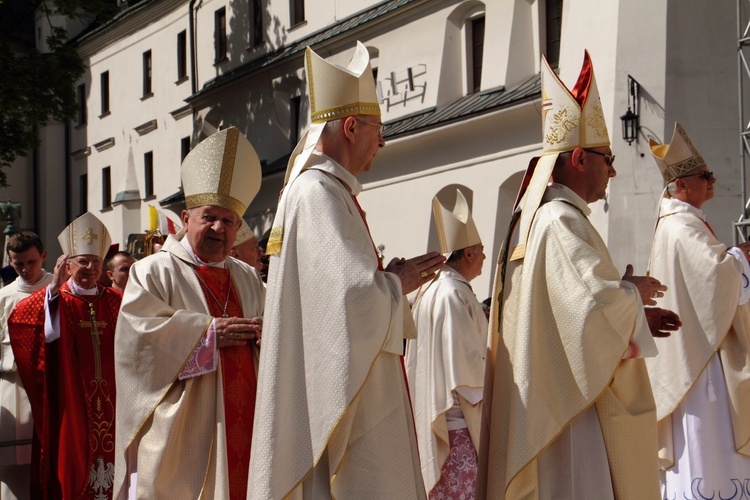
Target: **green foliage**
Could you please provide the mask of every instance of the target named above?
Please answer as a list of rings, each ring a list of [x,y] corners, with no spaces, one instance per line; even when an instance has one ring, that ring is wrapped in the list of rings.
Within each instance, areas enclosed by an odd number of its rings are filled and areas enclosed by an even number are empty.
[[[3,169],[10,166],[18,156],[25,156],[38,145],[36,127],[51,119],[65,121],[75,118],[77,111],[76,81],[84,74],[85,67],[75,48],[68,43],[68,32],[62,27],[55,27],[53,16],[60,15],[69,19],[79,19],[87,24],[110,15],[115,10],[110,0],[0,0],[0,87],[0,186],[7,187],[7,178]],[[41,22],[46,23],[51,32],[46,40],[47,52],[41,53],[32,43],[36,37],[34,19],[37,13],[41,14]]]

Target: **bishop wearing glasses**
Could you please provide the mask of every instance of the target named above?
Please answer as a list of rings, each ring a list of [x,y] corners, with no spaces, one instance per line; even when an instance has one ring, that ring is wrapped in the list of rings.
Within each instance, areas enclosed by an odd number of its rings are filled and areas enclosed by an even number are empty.
[[[114,333],[122,296],[117,290],[105,287],[97,282],[111,239],[106,227],[92,213],[86,213],[71,223],[58,238],[64,254],[57,260],[52,282],[20,303],[8,319],[10,337],[20,376],[29,396],[34,423],[34,438],[32,452],[32,498],[112,498],[112,483],[114,471],[115,417]]]
[[[676,122],[671,143],[665,145],[650,139],[651,152],[666,184],[659,208],[651,257],[650,273],[669,287],[670,291],[662,300],[662,305],[677,312],[682,317],[683,325],[678,333],[660,343],[658,356],[647,361],[657,409],[662,498],[739,498],[750,476],[750,304],[750,267],[748,263],[749,242],[729,248],[717,239],[702,210],[703,204],[713,198],[716,180],[684,128]]]
[[[608,180],[616,175],[611,148],[591,62],[587,52],[578,80],[571,92],[542,59],[542,89],[543,155],[530,165],[531,181],[522,195],[498,265],[491,318],[491,353],[487,360],[477,498],[600,499],[656,498],[658,491],[655,407],[643,358],[657,353],[652,335],[666,335],[679,321],[673,313],[655,308],[644,312],[643,304],[655,304],[651,296],[662,295],[665,289],[653,278],[633,277],[630,268],[622,279],[600,235],[589,220],[589,205],[605,197]]]

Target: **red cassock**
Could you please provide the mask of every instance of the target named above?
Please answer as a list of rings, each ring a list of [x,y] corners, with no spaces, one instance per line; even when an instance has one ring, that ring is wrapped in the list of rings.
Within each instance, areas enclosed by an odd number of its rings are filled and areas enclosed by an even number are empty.
[[[252,347],[248,344],[239,346],[220,349],[226,424],[227,457],[231,500],[246,498],[246,494],[257,384]],[[212,297],[225,297],[229,289],[226,312],[228,317],[243,317],[241,306],[233,283],[228,283],[231,278],[228,270],[214,267],[200,266],[195,269],[201,279],[203,291],[211,314],[216,317],[221,317],[223,313],[220,306]]]
[[[34,423],[34,433],[31,498],[76,499],[80,498],[111,499],[114,470],[115,416],[114,334],[122,296],[118,291],[98,285],[98,295],[74,296],[66,283],[60,287],[58,306],[61,333],[57,340],[45,344],[44,324],[45,318],[44,308],[46,288],[39,290],[18,304],[8,321],[11,343],[20,376],[29,396]]]

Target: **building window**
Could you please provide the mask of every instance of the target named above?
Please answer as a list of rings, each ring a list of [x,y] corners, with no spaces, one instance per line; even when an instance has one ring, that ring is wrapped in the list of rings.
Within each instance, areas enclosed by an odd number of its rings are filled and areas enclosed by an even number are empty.
[[[187,46],[186,31],[184,30],[178,33],[177,40],[177,78],[178,82],[184,80],[187,76]]]
[[[145,197],[148,198],[154,196],[154,186],[153,163],[153,152],[148,152],[144,154],[144,168],[145,190]]]
[[[81,84],[77,86],[78,108],[78,125],[82,125],[86,124],[87,120],[86,92],[85,84]]]
[[[251,48],[262,44],[264,36],[263,27],[263,21],[262,0],[250,0],[249,4],[250,8],[249,18],[251,21],[250,39],[249,41]]]
[[[190,151],[190,137],[185,137],[181,139],[181,164]]]
[[[227,43],[226,20],[226,8],[223,7],[215,12],[215,29],[214,33],[215,51],[215,63],[221,62],[227,59]]]
[[[109,72],[108,71],[101,73],[100,78],[101,105],[101,116],[109,115],[110,111],[110,100],[109,77]]]
[[[546,25],[546,58],[551,67],[557,67],[559,62],[562,20],[562,0],[546,0],[546,9],[545,13]]]
[[[300,116],[301,100],[301,96],[293,96],[290,101],[290,141],[292,149],[294,148],[299,140]]]
[[[483,14],[482,16],[469,19],[467,27],[469,32],[467,38],[467,43],[469,47],[468,61],[469,65],[468,71],[469,71],[467,88],[472,92],[480,92],[481,86],[483,51],[485,28],[485,18]]]
[[[111,207],[111,167],[106,167],[102,169],[102,209],[106,209]]]
[[[87,200],[88,198],[88,191],[87,174],[82,174],[79,179],[79,206],[80,214],[85,214],[88,210]]]
[[[301,24],[305,22],[305,11],[304,0],[290,0],[290,21],[291,27]]]
[[[148,97],[153,95],[152,86],[152,54],[151,50],[150,50],[143,53],[143,97]]]

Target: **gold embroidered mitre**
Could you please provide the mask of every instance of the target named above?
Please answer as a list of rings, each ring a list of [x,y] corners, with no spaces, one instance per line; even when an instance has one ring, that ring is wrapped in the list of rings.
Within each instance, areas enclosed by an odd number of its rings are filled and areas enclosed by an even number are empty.
[[[234,248],[244,243],[254,237],[258,238],[251,229],[244,219],[241,221],[241,225],[237,232],[236,241],[235,239]]]
[[[184,159],[181,170],[182,181],[185,194],[186,209],[208,205],[218,206],[232,210],[241,218],[244,214],[249,204],[258,192],[261,184],[261,166],[258,156],[249,141],[234,127],[230,127],[207,138],[197,145]]]
[[[445,208],[444,200],[440,200],[437,195],[433,199],[432,204],[435,224],[441,253],[448,253],[482,243],[473,219],[471,211],[465,198],[460,190],[456,188],[456,198],[452,211]]]
[[[660,144],[650,137],[649,144],[652,155],[664,179],[667,184],[682,176],[687,174],[696,169],[706,166],[705,162],[685,130],[680,124],[676,122],[674,129],[672,140],[669,144]]]
[[[352,59],[346,68],[330,63],[319,56],[308,46],[305,55],[308,91],[310,99],[311,117],[313,123],[325,122],[356,115],[381,115],[375,83],[367,49],[361,42],[358,42]]]
[[[110,247],[111,241],[111,237],[103,223],[92,213],[87,212],[76,219],[63,230],[58,236],[58,240],[64,253],[71,257],[79,255],[96,255],[104,259]]]
[[[610,141],[604,117],[600,98],[589,53],[585,51],[583,66],[572,92],[567,88],[548,64],[546,58],[542,56],[542,108],[543,150],[544,154],[570,151],[577,147],[590,148],[609,146]]]
[[[586,148],[609,146],[610,141],[604,117],[600,98],[589,53],[585,50],[583,65],[572,91],[568,89],[549,65],[544,55],[541,64],[543,155],[538,159],[533,159],[530,167],[533,171],[533,176],[524,192],[519,192],[519,200],[525,195],[520,224],[520,236],[518,244],[511,253],[510,260],[522,259],[525,254],[525,246],[532,222],[552,173],[555,164],[560,153],[573,150],[577,147]]]

